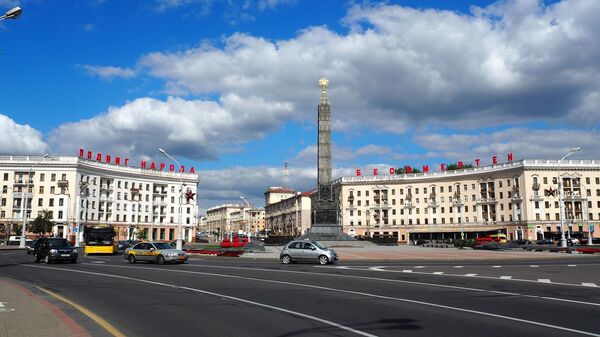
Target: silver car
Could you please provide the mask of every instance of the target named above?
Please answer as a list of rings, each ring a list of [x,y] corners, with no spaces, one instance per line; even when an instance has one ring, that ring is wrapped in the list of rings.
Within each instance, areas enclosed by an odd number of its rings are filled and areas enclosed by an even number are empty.
[[[131,247],[130,247],[125,250],[124,257],[126,259],[131,263],[135,263],[139,261],[155,262],[158,264],[163,264],[166,262],[170,262],[183,263],[187,261],[187,257],[185,252],[180,250],[175,249],[169,244],[161,242],[140,242]]]
[[[323,265],[330,263],[335,263],[338,259],[337,253],[332,249],[326,247],[316,241],[302,240],[294,240],[284,246],[284,247],[280,254],[280,259],[282,263],[286,264],[298,262],[317,262]]]

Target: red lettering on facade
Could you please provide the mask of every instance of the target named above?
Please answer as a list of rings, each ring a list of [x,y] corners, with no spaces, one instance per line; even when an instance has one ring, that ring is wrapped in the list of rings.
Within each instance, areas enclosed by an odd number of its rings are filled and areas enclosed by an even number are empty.
[[[428,165],[423,165],[422,167],[423,169],[424,174],[425,172],[429,172],[429,168]]]
[[[512,161],[513,161],[513,155],[512,153],[508,153],[507,158],[509,162]]]
[[[389,171],[390,175],[394,175],[395,174],[395,170],[393,167],[389,169]]]
[[[408,173],[412,173],[413,171],[412,167],[410,166],[406,166],[406,168],[405,172]]]
[[[161,171],[164,170],[165,167],[165,163],[160,163],[159,168]]]
[[[141,161],[140,164],[140,168],[145,169],[146,169],[146,161]],[[117,159],[119,159],[118,156]]]
[[[101,162],[102,160],[102,154],[100,153],[99,152],[96,156],[96,161]]]
[[[185,171],[185,167],[183,166],[180,167],[180,172],[184,173]]]
[[[441,164],[440,167],[441,167],[441,171],[446,171],[446,164]]]
[[[84,157],[84,150],[85,149],[81,148],[79,150],[79,157]]]
[[[356,172],[356,176],[361,176],[361,169],[357,169]]]
[[[92,153],[93,152],[89,151],[87,153],[87,159],[92,159]]]
[[[111,155],[106,155],[105,157],[105,161],[106,163],[110,163],[111,161]]]
[[[492,162],[493,164],[497,164],[498,163],[497,158],[497,156],[493,156],[492,158]]]
[[[129,158],[125,158],[124,163],[125,166],[129,166],[128,165]]]
[[[373,170],[373,175],[376,176],[378,175],[378,170],[379,169],[375,168]]]
[[[195,172],[195,170],[193,166],[190,168],[190,173],[194,174]]]
[[[169,171],[171,172],[175,171],[175,166],[172,164],[170,164],[169,167]]]
[[[156,169],[155,164],[156,163],[152,162],[150,168],[151,170],[155,170]]]
[[[115,163],[116,165],[120,165],[121,159],[120,157],[116,157],[115,159]]]
[[[480,159],[475,159],[476,166],[479,166],[480,164]]]
[[[463,168],[464,164],[462,161],[459,161],[458,164],[458,168]]]

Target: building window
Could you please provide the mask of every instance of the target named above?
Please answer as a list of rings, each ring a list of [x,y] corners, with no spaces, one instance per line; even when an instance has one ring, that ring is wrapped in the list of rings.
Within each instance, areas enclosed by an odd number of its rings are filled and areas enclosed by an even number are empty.
[[[548,213],[545,214],[545,219],[549,221],[550,219],[550,214]]]
[[[6,206],[6,198],[2,198],[1,201],[1,206]]]
[[[586,184],[588,184],[589,186],[590,182],[590,178],[588,177],[586,177]]]
[[[366,191],[365,194],[366,197],[370,196],[369,195],[369,191]]]
[[[40,198],[38,200],[38,205],[39,207],[43,206],[43,200],[44,199]]]
[[[539,209],[539,203],[537,200],[534,204],[534,208],[537,209]]]
[[[499,183],[499,186],[500,188],[503,187],[501,179],[498,183]]]
[[[58,219],[62,219],[63,217],[63,211],[58,211]]]
[[[40,176],[40,182],[44,182],[45,178],[45,174],[43,173],[41,173]]]
[[[59,199],[59,206],[63,206],[64,200],[63,198],[59,198],[58,201]]]
[[[4,178],[3,179],[4,181],[8,181],[9,176],[8,173],[4,173]]]
[[[51,174],[51,182],[57,181],[56,180],[56,174]]]
[[[392,195],[395,195],[395,189],[392,189],[391,192]]]

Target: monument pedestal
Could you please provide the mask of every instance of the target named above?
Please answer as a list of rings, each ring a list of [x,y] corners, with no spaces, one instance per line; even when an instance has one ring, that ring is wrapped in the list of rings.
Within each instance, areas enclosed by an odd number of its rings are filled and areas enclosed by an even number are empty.
[[[355,239],[342,231],[342,227],[337,224],[313,224],[309,230],[306,234],[301,236],[300,239],[308,239],[318,241],[355,241]]]

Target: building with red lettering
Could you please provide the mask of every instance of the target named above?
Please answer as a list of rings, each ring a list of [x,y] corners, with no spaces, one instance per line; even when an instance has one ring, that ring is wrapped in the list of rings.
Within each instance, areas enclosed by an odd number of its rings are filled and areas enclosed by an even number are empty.
[[[0,225],[7,228],[21,223],[25,212],[29,223],[44,210],[51,211],[55,225],[52,233],[72,240],[84,225],[105,224],[113,225],[117,231],[118,239],[141,238],[152,240],[170,241],[177,238],[180,215],[185,240],[189,242],[195,237],[198,210],[197,199],[198,175],[194,173],[154,170],[128,166],[123,160],[118,163],[79,156],[53,156],[46,158],[39,156],[0,156],[0,182],[2,186],[0,213]],[[24,202],[27,198],[26,209]]]
[[[419,239],[438,240],[469,238],[500,232],[505,233],[510,240],[522,238],[532,240],[543,238],[559,239],[561,231],[558,179],[562,180],[564,199],[564,229],[566,234],[579,238],[587,238],[590,232],[595,237],[600,237],[600,160],[565,160],[560,163],[556,160],[522,160],[450,171],[398,174],[359,175],[339,178],[333,182],[335,195],[339,204],[340,220],[346,233],[357,236],[379,236],[396,237],[400,243]]]

